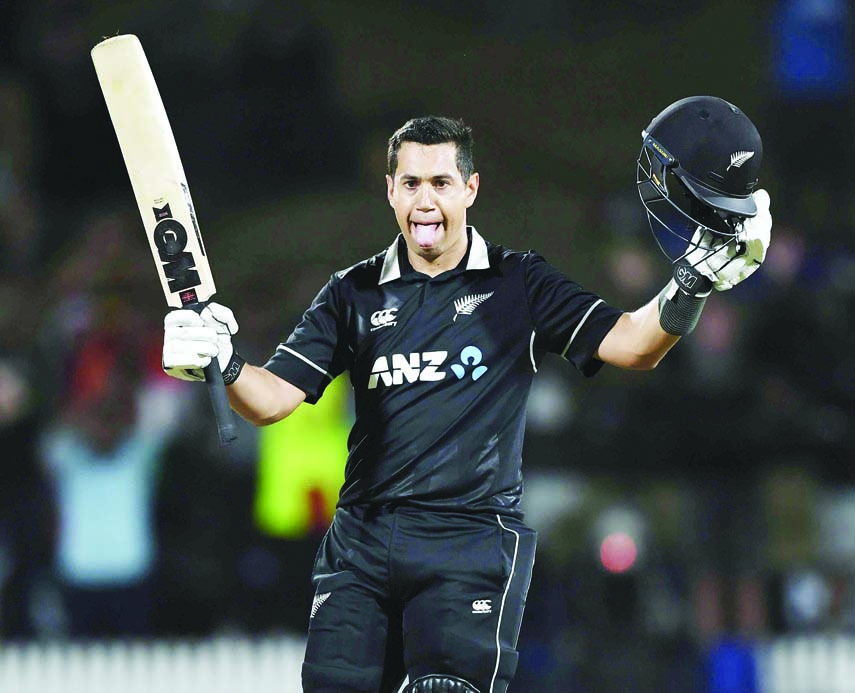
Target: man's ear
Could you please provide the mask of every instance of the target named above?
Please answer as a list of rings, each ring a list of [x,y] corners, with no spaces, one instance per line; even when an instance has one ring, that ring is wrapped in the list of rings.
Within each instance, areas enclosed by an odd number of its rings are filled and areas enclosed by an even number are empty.
[[[466,183],[466,208],[471,207],[477,197],[480,181],[479,173],[474,172],[470,177]]]
[[[390,205],[394,207],[393,200],[392,201],[394,190],[394,179],[388,174],[385,176],[387,188],[387,199]]]

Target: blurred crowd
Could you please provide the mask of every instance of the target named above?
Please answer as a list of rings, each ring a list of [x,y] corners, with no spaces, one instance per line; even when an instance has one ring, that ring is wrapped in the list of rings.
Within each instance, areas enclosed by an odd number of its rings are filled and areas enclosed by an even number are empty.
[[[771,2],[764,112],[755,114],[767,148],[763,183],[772,193],[773,239],[764,268],[734,292],[711,297],[697,329],[651,374],[604,371],[589,383],[555,360],[546,362],[531,396],[525,462],[528,520],[541,530],[541,546],[521,641],[520,690],[547,681],[576,682],[581,690],[684,690],[721,656],[732,665],[740,643],[778,634],[855,630],[855,335],[847,321],[855,309],[855,157],[852,10],[845,0]],[[332,513],[350,410],[347,384],[332,391],[308,418],[259,431],[240,421],[238,443],[220,449],[204,389],[169,379],[160,370],[162,299],[89,57],[92,38],[82,0],[0,4],[0,508],[0,639],[195,636],[224,632],[305,631],[311,599],[308,575],[315,547]],[[154,31],[162,14],[135,17],[163,91],[183,96],[168,106],[183,156],[207,173],[191,184],[206,217],[269,206],[286,186],[293,206],[317,204],[313,186],[358,186],[366,132],[337,98],[329,40],[306,12],[258,0],[270,12],[229,13],[229,3],[208,7],[210,28],[221,40],[203,49]],[[667,276],[631,187],[591,202],[590,233],[603,241],[592,251],[603,267],[595,291],[628,309],[656,294]],[[239,347],[251,360],[264,362],[329,273],[359,258],[290,258],[271,243],[268,263],[281,261],[282,273],[257,275],[242,288]],[[633,551],[626,564],[609,560],[607,537],[628,536]],[[213,151],[199,133],[227,127],[231,136]],[[488,229],[485,235],[515,246],[515,229]]]
[[[262,433],[239,421],[240,439],[230,448],[219,448],[205,393],[166,377],[160,369],[161,323],[165,308],[123,164],[88,52],[101,35],[92,35],[93,3],[50,0],[34,3],[4,3],[0,8],[0,427],[3,453],[0,469],[0,638],[202,635],[218,632],[304,631],[311,601],[308,571],[318,539],[330,518],[341,473],[341,457],[312,475],[299,474],[307,455],[331,456],[327,449],[343,450],[349,402],[334,389],[312,430],[328,445],[303,450],[295,427]],[[207,12],[218,41],[203,45],[204,35],[187,32],[180,47],[152,28],[176,11],[163,7],[130,22],[137,32],[153,36],[145,45],[163,91],[175,94],[173,128],[185,156],[206,173],[192,189],[211,217],[226,206],[245,208],[264,200],[282,186],[304,191],[322,179],[332,151],[341,159],[337,177],[353,176],[352,134],[331,90],[330,55],[323,37],[302,9],[263,3],[267,13]],[[295,323],[292,300],[307,301],[313,296],[294,277],[276,305],[260,306],[244,323],[254,334],[243,344],[248,356],[261,361]],[[213,122],[231,124],[231,137],[212,152],[197,135]],[[230,202],[211,201],[209,192],[228,178]],[[288,75],[273,89],[261,80],[267,69]],[[300,161],[300,169],[282,166],[281,161]],[[325,281],[306,269],[307,281]]]

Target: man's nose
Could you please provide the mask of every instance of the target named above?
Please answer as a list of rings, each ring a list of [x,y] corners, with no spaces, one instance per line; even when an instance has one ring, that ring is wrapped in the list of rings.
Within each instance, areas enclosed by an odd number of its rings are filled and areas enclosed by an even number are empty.
[[[420,187],[417,199],[417,205],[420,210],[431,209],[434,207],[433,194],[432,186],[428,184],[424,184]]]

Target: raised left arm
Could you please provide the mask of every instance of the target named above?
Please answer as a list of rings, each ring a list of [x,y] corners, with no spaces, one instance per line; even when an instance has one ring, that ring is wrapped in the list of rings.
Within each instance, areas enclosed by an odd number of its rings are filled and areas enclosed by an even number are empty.
[[[679,336],[666,333],[660,325],[660,313],[657,298],[635,311],[624,313],[602,341],[595,355],[598,359],[620,368],[636,370],[648,370],[654,368],[679,339]]]
[[[753,194],[758,208],[757,216],[740,221],[737,234],[729,240],[717,239],[711,231],[699,227],[686,252],[675,264],[672,279],[658,297],[636,311],[623,314],[601,343],[595,356],[606,363],[625,369],[646,370],[654,368],[681,336],[688,334],[694,329],[707,298],[713,289],[720,291],[729,290],[755,272],[764,260],[769,243],[772,224],[769,196],[763,189]]]

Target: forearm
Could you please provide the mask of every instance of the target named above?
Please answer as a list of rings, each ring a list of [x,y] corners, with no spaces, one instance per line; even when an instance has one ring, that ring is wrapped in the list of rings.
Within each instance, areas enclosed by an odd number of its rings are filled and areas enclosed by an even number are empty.
[[[237,380],[226,388],[231,407],[246,420],[258,426],[272,424],[290,415],[305,399],[305,393],[301,390],[267,370],[247,363],[241,371]]]
[[[596,357],[605,362],[624,369],[647,370],[654,368],[680,338],[668,333],[661,328],[658,298],[654,299],[633,312],[624,313],[600,344]]]

